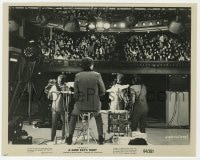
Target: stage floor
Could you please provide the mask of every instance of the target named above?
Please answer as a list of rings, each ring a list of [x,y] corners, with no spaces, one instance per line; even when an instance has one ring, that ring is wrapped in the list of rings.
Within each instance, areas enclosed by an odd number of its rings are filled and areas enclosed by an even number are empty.
[[[190,141],[190,134],[189,129],[176,129],[156,128],[147,128],[146,130],[147,136],[147,140],[148,144],[155,145],[188,145]],[[26,122],[23,126],[23,130],[25,130],[28,132],[29,136],[32,136],[33,138],[33,144],[54,144],[54,143],[50,141],[51,133],[51,128],[36,128],[32,125],[30,125],[27,123]],[[57,130],[57,134],[56,135],[58,138],[57,144],[63,144],[60,138],[61,136],[61,130]],[[73,141],[75,141],[77,134],[81,131],[75,130],[74,137]],[[105,145],[113,145],[112,141],[106,141]],[[95,144],[91,139],[90,144]],[[77,142],[77,144],[80,144],[82,142]],[[80,124],[77,124],[78,127],[80,127]],[[81,138],[80,140],[77,141],[81,141]]]

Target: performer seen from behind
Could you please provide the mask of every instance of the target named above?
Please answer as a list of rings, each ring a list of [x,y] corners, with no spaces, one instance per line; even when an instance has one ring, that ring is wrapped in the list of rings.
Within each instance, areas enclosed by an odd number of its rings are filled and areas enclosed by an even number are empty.
[[[132,132],[137,130],[138,125],[139,123],[140,131],[141,133],[145,133],[146,124],[146,120],[148,112],[148,106],[146,96],[147,92],[146,87],[142,82],[141,77],[137,75],[134,75],[132,80],[132,84],[134,84],[130,87],[130,91],[131,97],[130,99],[132,107],[130,121],[131,119],[131,127],[130,125]]]
[[[100,112],[101,108],[100,96],[104,95],[105,93],[105,88],[104,83],[102,79],[101,74],[94,71],[93,72],[94,63],[92,58],[87,57],[83,59],[82,60],[82,65],[83,71],[75,75],[74,89],[75,101],[75,105],[73,110],[71,114],[71,117],[69,125],[69,136],[66,140],[67,144],[72,144],[72,140],[78,117],[80,114],[89,111],[93,112],[93,114],[95,118],[97,127],[99,140],[99,144],[103,144],[104,140],[103,135],[103,124],[101,114]]]

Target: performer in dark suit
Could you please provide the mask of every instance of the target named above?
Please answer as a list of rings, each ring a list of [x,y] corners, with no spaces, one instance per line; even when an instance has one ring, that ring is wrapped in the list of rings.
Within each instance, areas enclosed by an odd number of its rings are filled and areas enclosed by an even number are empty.
[[[94,115],[96,121],[99,139],[99,144],[103,144],[104,139],[103,136],[103,125],[102,118],[100,113],[101,107],[100,96],[105,94],[106,90],[102,79],[100,73],[93,71],[94,64],[92,58],[87,57],[82,60],[82,65],[83,71],[79,73],[76,74],[75,79],[74,85],[75,105],[73,110],[71,114],[71,117],[69,125],[69,136],[66,140],[67,144],[72,144],[72,140],[77,120],[79,115],[85,111],[91,111],[95,114]]]

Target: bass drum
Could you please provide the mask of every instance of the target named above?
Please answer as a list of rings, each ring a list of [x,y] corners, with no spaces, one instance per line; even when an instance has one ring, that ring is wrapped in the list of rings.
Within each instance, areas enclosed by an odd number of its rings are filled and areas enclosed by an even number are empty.
[[[102,117],[103,125],[103,136],[105,139],[106,140],[111,140],[114,135],[114,133],[108,133],[108,126],[109,128],[108,123],[108,115],[109,115],[107,110],[101,110],[100,112]],[[96,122],[94,116],[90,119],[89,124],[89,125],[92,131],[92,133],[91,133],[94,137],[94,138],[98,140],[98,134]]]

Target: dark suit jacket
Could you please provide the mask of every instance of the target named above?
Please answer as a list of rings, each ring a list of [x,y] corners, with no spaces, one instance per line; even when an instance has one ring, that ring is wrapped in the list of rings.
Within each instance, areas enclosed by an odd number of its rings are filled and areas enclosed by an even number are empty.
[[[75,78],[74,87],[74,93],[76,102],[75,105],[79,110],[87,110],[98,111],[101,109],[101,105],[100,98],[99,96],[104,95],[106,91],[105,88],[102,78],[100,74],[94,71],[84,71],[77,74],[76,74]]]

